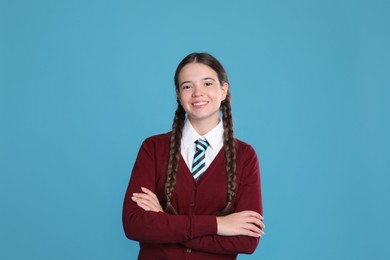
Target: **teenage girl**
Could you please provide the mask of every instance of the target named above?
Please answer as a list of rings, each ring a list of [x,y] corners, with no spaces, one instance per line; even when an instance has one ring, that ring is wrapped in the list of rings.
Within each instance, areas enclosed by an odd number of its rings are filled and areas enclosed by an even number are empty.
[[[259,165],[256,153],[250,145],[234,138],[228,77],[224,69],[217,59],[206,53],[192,53],[183,59],[177,67],[174,79],[178,104],[171,132],[147,138],[140,148],[126,193],[123,210],[123,226],[127,237],[140,243],[139,259],[236,259],[239,253],[252,254],[256,248],[263,233],[263,223]]]

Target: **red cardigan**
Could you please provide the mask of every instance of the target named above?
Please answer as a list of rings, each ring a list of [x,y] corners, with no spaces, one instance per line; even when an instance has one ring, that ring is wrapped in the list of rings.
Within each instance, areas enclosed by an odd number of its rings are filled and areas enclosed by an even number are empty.
[[[238,253],[252,254],[259,243],[259,239],[246,236],[222,236],[216,235],[217,231],[216,215],[226,204],[227,193],[224,148],[222,148],[205,172],[196,182],[182,157],[180,158],[175,189],[171,199],[172,205],[180,215],[172,215],[161,212],[146,211],[139,207],[131,199],[132,193],[141,192],[141,187],[146,187],[156,194],[163,208],[165,208],[164,199],[164,187],[166,175],[169,146],[169,133],[151,137],[145,140],[141,147],[133,169],[125,197],[123,211],[123,224],[125,233],[128,238],[140,242],[139,259],[236,259]],[[233,201],[233,211],[237,212],[245,210],[252,210],[263,214],[262,207],[259,163],[254,149],[249,145],[235,138],[236,160],[236,195]]]

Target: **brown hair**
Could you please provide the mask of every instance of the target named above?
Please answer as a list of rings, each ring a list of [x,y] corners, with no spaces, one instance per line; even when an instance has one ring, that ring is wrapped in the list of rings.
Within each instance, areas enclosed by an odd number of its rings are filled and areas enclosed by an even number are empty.
[[[227,205],[220,211],[219,215],[226,215],[230,213],[232,200],[235,194],[236,186],[236,157],[234,145],[233,124],[230,100],[231,102],[231,96],[229,90],[228,91],[226,97],[221,103],[220,109],[222,113],[222,116],[224,131],[223,135],[226,165],[227,185]],[[185,111],[177,98],[178,107],[177,108],[172,126],[172,131],[170,137],[169,157],[165,187],[165,198],[167,203],[165,212],[173,214],[178,214],[171,204],[171,197],[176,184],[176,178],[179,160],[182,134],[185,118]],[[175,73],[174,80],[177,92],[179,92],[179,82],[178,78],[180,72],[184,66],[190,63],[201,63],[210,67],[217,73],[220,84],[228,83],[228,78],[225,70],[220,62],[210,54],[206,53],[191,53],[180,62]]]

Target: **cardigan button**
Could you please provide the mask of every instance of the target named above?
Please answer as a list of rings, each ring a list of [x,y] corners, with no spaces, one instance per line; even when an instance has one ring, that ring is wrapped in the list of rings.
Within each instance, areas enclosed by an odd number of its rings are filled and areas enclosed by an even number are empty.
[[[191,253],[191,250],[189,249],[186,250],[187,253]]]

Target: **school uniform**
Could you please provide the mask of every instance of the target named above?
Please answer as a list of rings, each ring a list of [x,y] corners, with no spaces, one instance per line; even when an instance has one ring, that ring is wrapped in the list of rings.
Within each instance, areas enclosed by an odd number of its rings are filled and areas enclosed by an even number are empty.
[[[184,127],[181,148],[182,152],[180,156],[175,188],[171,198],[172,205],[179,215],[172,215],[162,212],[153,212],[144,210],[131,200],[132,194],[142,192],[140,187],[146,187],[156,194],[164,210],[166,205],[164,194],[169,148],[170,133],[162,134],[147,138],[143,143],[139,151],[132,173],[125,197],[123,211],[123,224],[126,236],[130,239],[139,241],[140,245],[139,259],[151,260],[156,259],[211,259],[236,259],[238,253],[251,254],[256,248],[260,239],[247,236],[217,236],[217,227],[216,216],[227,204],[227,187],[224,152],[222,135],[223,131],[222,122],[204,136],[199,136],[187,120]],[[251,146],[235,138],[236,162],[236,193],[232,202],[232,212],[251,210],[263,214],[262,207],[259,164],[256,153]],[[206,170],[196,181],[190,171],[195,147],[192,143],[198,138],[202,138],[210,144],[206,151]]]

